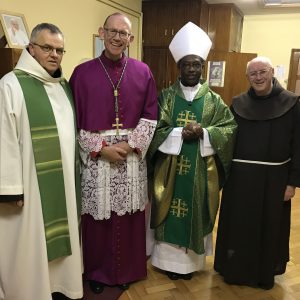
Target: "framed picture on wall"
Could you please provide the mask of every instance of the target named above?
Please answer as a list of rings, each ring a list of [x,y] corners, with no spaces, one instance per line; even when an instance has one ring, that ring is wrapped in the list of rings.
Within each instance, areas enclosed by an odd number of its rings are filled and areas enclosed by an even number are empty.
[[[100,38],[98,34],[93,34],[93,57],[95,58],[100,56],[102,52],[105,48],[103,40],[101,39]],[[129,56],[129,48],[127,47],[125,51],[125,55],[128,56]]]
[[[225,72],[225,68],[226,62],[224,61],[208,61],[207,81],[208,81],[209,86],[224,87]]]
[[[95,34],[93,34],[93,56],[94,58],[99,57],[104,49],[104,45],[103,40],[100,39],[99,35]]]
[[[7,44],[7,43],[4,31],[1,25],[1,21],[0,23],[0,48],[4,48]]]
[[[0,21],[2,28],[4,32],[7,43],[10,48],[22,48],[26,47],[29,43],[29,32],[25,17],[23,14],[16,13],[4,11],[0,11]]]

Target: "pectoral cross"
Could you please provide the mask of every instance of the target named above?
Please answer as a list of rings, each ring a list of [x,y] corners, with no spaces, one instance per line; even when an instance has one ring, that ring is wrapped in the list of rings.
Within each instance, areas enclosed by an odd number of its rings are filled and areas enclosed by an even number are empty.
[[[119,123],[119,117],[116,117],[115,120],[115,124],[112,124],[112,127],[116,127],[116,135],[119,135],[119,128],[123,127],[123,124],[121,123]]]

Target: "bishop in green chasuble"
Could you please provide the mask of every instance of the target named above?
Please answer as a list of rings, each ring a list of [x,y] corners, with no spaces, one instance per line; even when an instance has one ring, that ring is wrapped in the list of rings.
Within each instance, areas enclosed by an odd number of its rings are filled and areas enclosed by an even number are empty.
[[[219,203],[219,190],[229,170],[232,155],[233,139],[236,126],[230,111],[219,96],[210,90],[206,82],[203,83],[192,102],[186,101],[178,81],[172,86],[161,93],[159,101],[160,109],[160,118],[149,153],[155,174],[163,169],[165,175],[154,179],[153,194],[158,196],[153,199],[152,227],[156,228],[155,235],[156,239],[194,250],[198,254],[204,253],[203,237],[212,231]],[[158,149],[161,144],[167,137],[174,127],[184,127],[192,122],[200,123],[208,132],[211,145],[216,152],[213,156],[201,157],[199,140],[194,140],[187,142],[183,141],[180,153],[175,157],[176,165],[170,173],[170,165],[161,164],[159,158],[161,154]],[[165,183],[166,177],[175,177],[173,185],[173,192],[167,207],[165,204],[164,194],[159,192],[164,188],[170,188]],[[167,178],[168,182],[173,180]]]
[[[203,268],[205,255],[212,254],[212,232],[219,204],[219,192],[228,174],[231,162],[236,126],[232,113],[221,97],[210,89],[205,81],[200,79],[205,60],[211,47],[211,41],[205,32],[193,23],[189,22],[179,30],[173,39],[169,47],[180,71],[180,78],[174,84],[160,93],[159,102],[159,118],[155,133],[148,152],[150,190],[152,199],[151,226],[155,231],[155,239],[151,259],[154,266],[167,271],[167,275],[172,279],[190,279],[193,272]]]

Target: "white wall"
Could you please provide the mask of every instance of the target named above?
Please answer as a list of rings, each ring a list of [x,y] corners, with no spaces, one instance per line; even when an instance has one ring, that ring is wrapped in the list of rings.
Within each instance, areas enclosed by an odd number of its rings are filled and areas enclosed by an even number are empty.
[[[260,15],[244,16],[244,22],[242,40],[242,52],[256,53],[261,56],[266,56],[271,59],[274,66],[283,66],[285,72],[283,78],[279,80],[286,88],[288,78],[291,50],[294,48],[300,49],[300,14],[274,14],[272,15]]]

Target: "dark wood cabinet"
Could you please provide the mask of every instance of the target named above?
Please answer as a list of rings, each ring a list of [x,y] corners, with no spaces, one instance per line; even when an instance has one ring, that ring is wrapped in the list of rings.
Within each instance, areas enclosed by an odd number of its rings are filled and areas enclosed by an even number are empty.
[[[156,83],[157,90],[159,93],[162,89],[170,86],[178,76],[178,69],[176,64],[168,48],[164,47],[144,47],[143,52],[143,60],[147,63],[151,70],[155,79]]]
[[[220,95],[227,104],[231,105],[232,97],[245,91],[249,88],[245,73],[247,62],[256,56],[256,54],[238,53],[241,49],[241,45],[243,22],[243,15],[234,4],[218,4],[208,5],[205,0],[156,0],[142,2],[143,20],[143,61],[147,63],[152,71],[156,82],[158,92],[174,83],[179,73],[177,66],[168,48],[173,37],[181,27],[190,21],[201,27],[210,37],[213,43],[212,49],[207,60],[220,61],[226,62],[224,87],[210,87]],[[204,69],[204,77],[207,73]]]
[[[143,20],[143,46],[157,46],[161,47],[163,46],[167,47],[178,30],[189,21],[193,22],[198,25],[200,25],[207,33],[208,23],[208,6],[206,2],[202,0],[181,0],[171,1],[165,0],[167,1],[146,1],[142,2]]]
[[[0,78],[2,77],[13,69],[17,63],[22,51],[22,49],[6,48],[0,48]]]
[[[208,27],[208,19],[209,7],[205,0],[168,0],[158,1],[146,1],[142,2],[143,20],[143,61],[147,63],[152,70],[157,86],[158,91],[169,86],[175,81],[178,75],[178,70],[175,62],[170,52],[168,47],[171,41],[180,28],[190,21],[198,25],[207,33]]]
[[[226,4],[215,4],[209,5],[208,24],[208,34],[213,42],[212,49],[219,51],[240,52],[241,50],[242,33],[243,27],[243,13],[233,4],[230,3]]]

